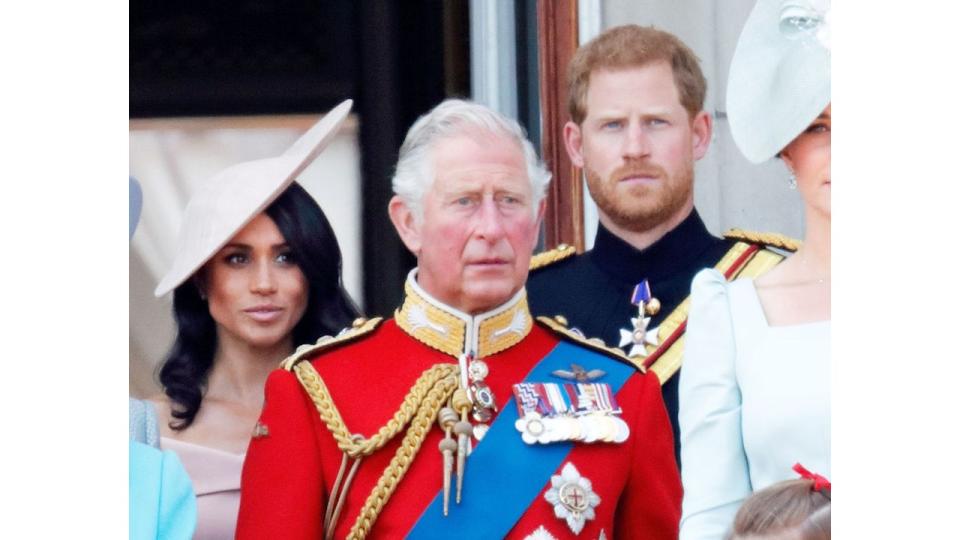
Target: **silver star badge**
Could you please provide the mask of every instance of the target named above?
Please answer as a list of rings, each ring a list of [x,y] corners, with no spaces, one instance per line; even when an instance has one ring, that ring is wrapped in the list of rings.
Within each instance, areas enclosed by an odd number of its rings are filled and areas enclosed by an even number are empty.
[[[554,508],[554,513],[557,518],[565,520],[568,526],[574,534],[579,534],[582,530],[586,521],[595,519],[595,509],[601,502],[600,497],[593,492],[591,481],[580,474],[573,464],[568,462],[563,467],[560,475],[551,476],[551,488],[545,493],[544,497]]]
[[[631,319],[633,329],[620,329],[620,338],[619,347],[623,347],[630,344],[631,346],[628,352],[628,356],[637,356],[644,357],[648,355],[646,345],[656,346],[659,345],[656,328],[647,330],[651,318],[640,315]]]

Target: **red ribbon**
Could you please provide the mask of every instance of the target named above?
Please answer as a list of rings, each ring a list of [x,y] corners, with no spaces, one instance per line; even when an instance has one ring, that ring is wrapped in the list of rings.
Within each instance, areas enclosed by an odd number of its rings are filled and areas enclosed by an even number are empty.
[[[819,491],[822,489],[831,490],[831,483],[826,477],[808,470],[799,463],[797,463],[793,466],[793,470],[797,472],[802,478],[808,479],[813,481],[812,489],[815,491]]]

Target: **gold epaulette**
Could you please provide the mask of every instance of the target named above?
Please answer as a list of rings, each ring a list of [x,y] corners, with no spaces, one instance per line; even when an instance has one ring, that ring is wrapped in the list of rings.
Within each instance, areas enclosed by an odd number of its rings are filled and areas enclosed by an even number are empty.
[[[533,255],[530,261],[529,268],[530,271],[536,270],[554,263],[568,258],[576,254],[576,248],[566,244],[561,244],[553,249]]]
[[[334,346],[343,344],[354,340],[371,332],[376,329],[383,320],[383,318],[379,317],[368,319],[362,317],[353,321],[351,327],[343,329],[337,336],[323,336],[314,344],[305,344],[298,347],[294,354],[283,360],[280,367],[285,370],[292,371],[295,365],[306,358],[314,355],[318,352]]]
[[[567,328],[567,320],[562,316],[559,315],[553,318],[544,316],[536,316],[536,320],[553,332],[564,338],[605,354],[619,360],[627,363],[644,373],[646,372],[646,368],[639,359],[635,359],[628,356],[620,349],[607,346],[600,338],[587,338],[582,335]]]
[[[726,238],[745,241],[751,243],[763,245],[765,247],[772,247],[794,252],[799,248],[803,242],[778,233],[763,233],[738,229],[730,229],[722,235]]]

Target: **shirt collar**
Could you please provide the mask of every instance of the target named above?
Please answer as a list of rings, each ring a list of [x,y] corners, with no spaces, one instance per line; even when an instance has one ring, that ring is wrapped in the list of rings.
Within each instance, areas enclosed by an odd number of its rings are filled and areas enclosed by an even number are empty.
[[[593,249],[588,253],[592,260],[603,271],[625,281],[635,282],[639,279],[661,280],[672,274],[674,268],[696,260],[706,249],[710,248],[715,240],[710,234],[695,208],[680,224],[661,238],[643,250],[637,249],[599,224]]]
[[[441,302],[422,289],[416,281],[416,267],[408,275],[405,285],[405,298],[403,304],[395,313],[396,324],[406,333],[415,339],[435,349],[455,357],[472,353],[478,358],[487,357],[514,346],[530,333],[532,322],[527,303],[525,289],[521,288],[511,299],[494,309],[477,315],[470,315]]]

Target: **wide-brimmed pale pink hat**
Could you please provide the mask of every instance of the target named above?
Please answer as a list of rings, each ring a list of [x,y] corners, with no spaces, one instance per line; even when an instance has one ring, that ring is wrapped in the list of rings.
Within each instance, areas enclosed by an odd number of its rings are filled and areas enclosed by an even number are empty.
[[[173,264],[154,291],[155,296],[159,297],[179,286],[199,269],[238,232],[271,204],[322,151],[334,136],[351,109],[353,102],[348,99],[330,111],[280,156],[236,164],[222,171],[200,186],[187,205],[178,238],[178,246]]]

